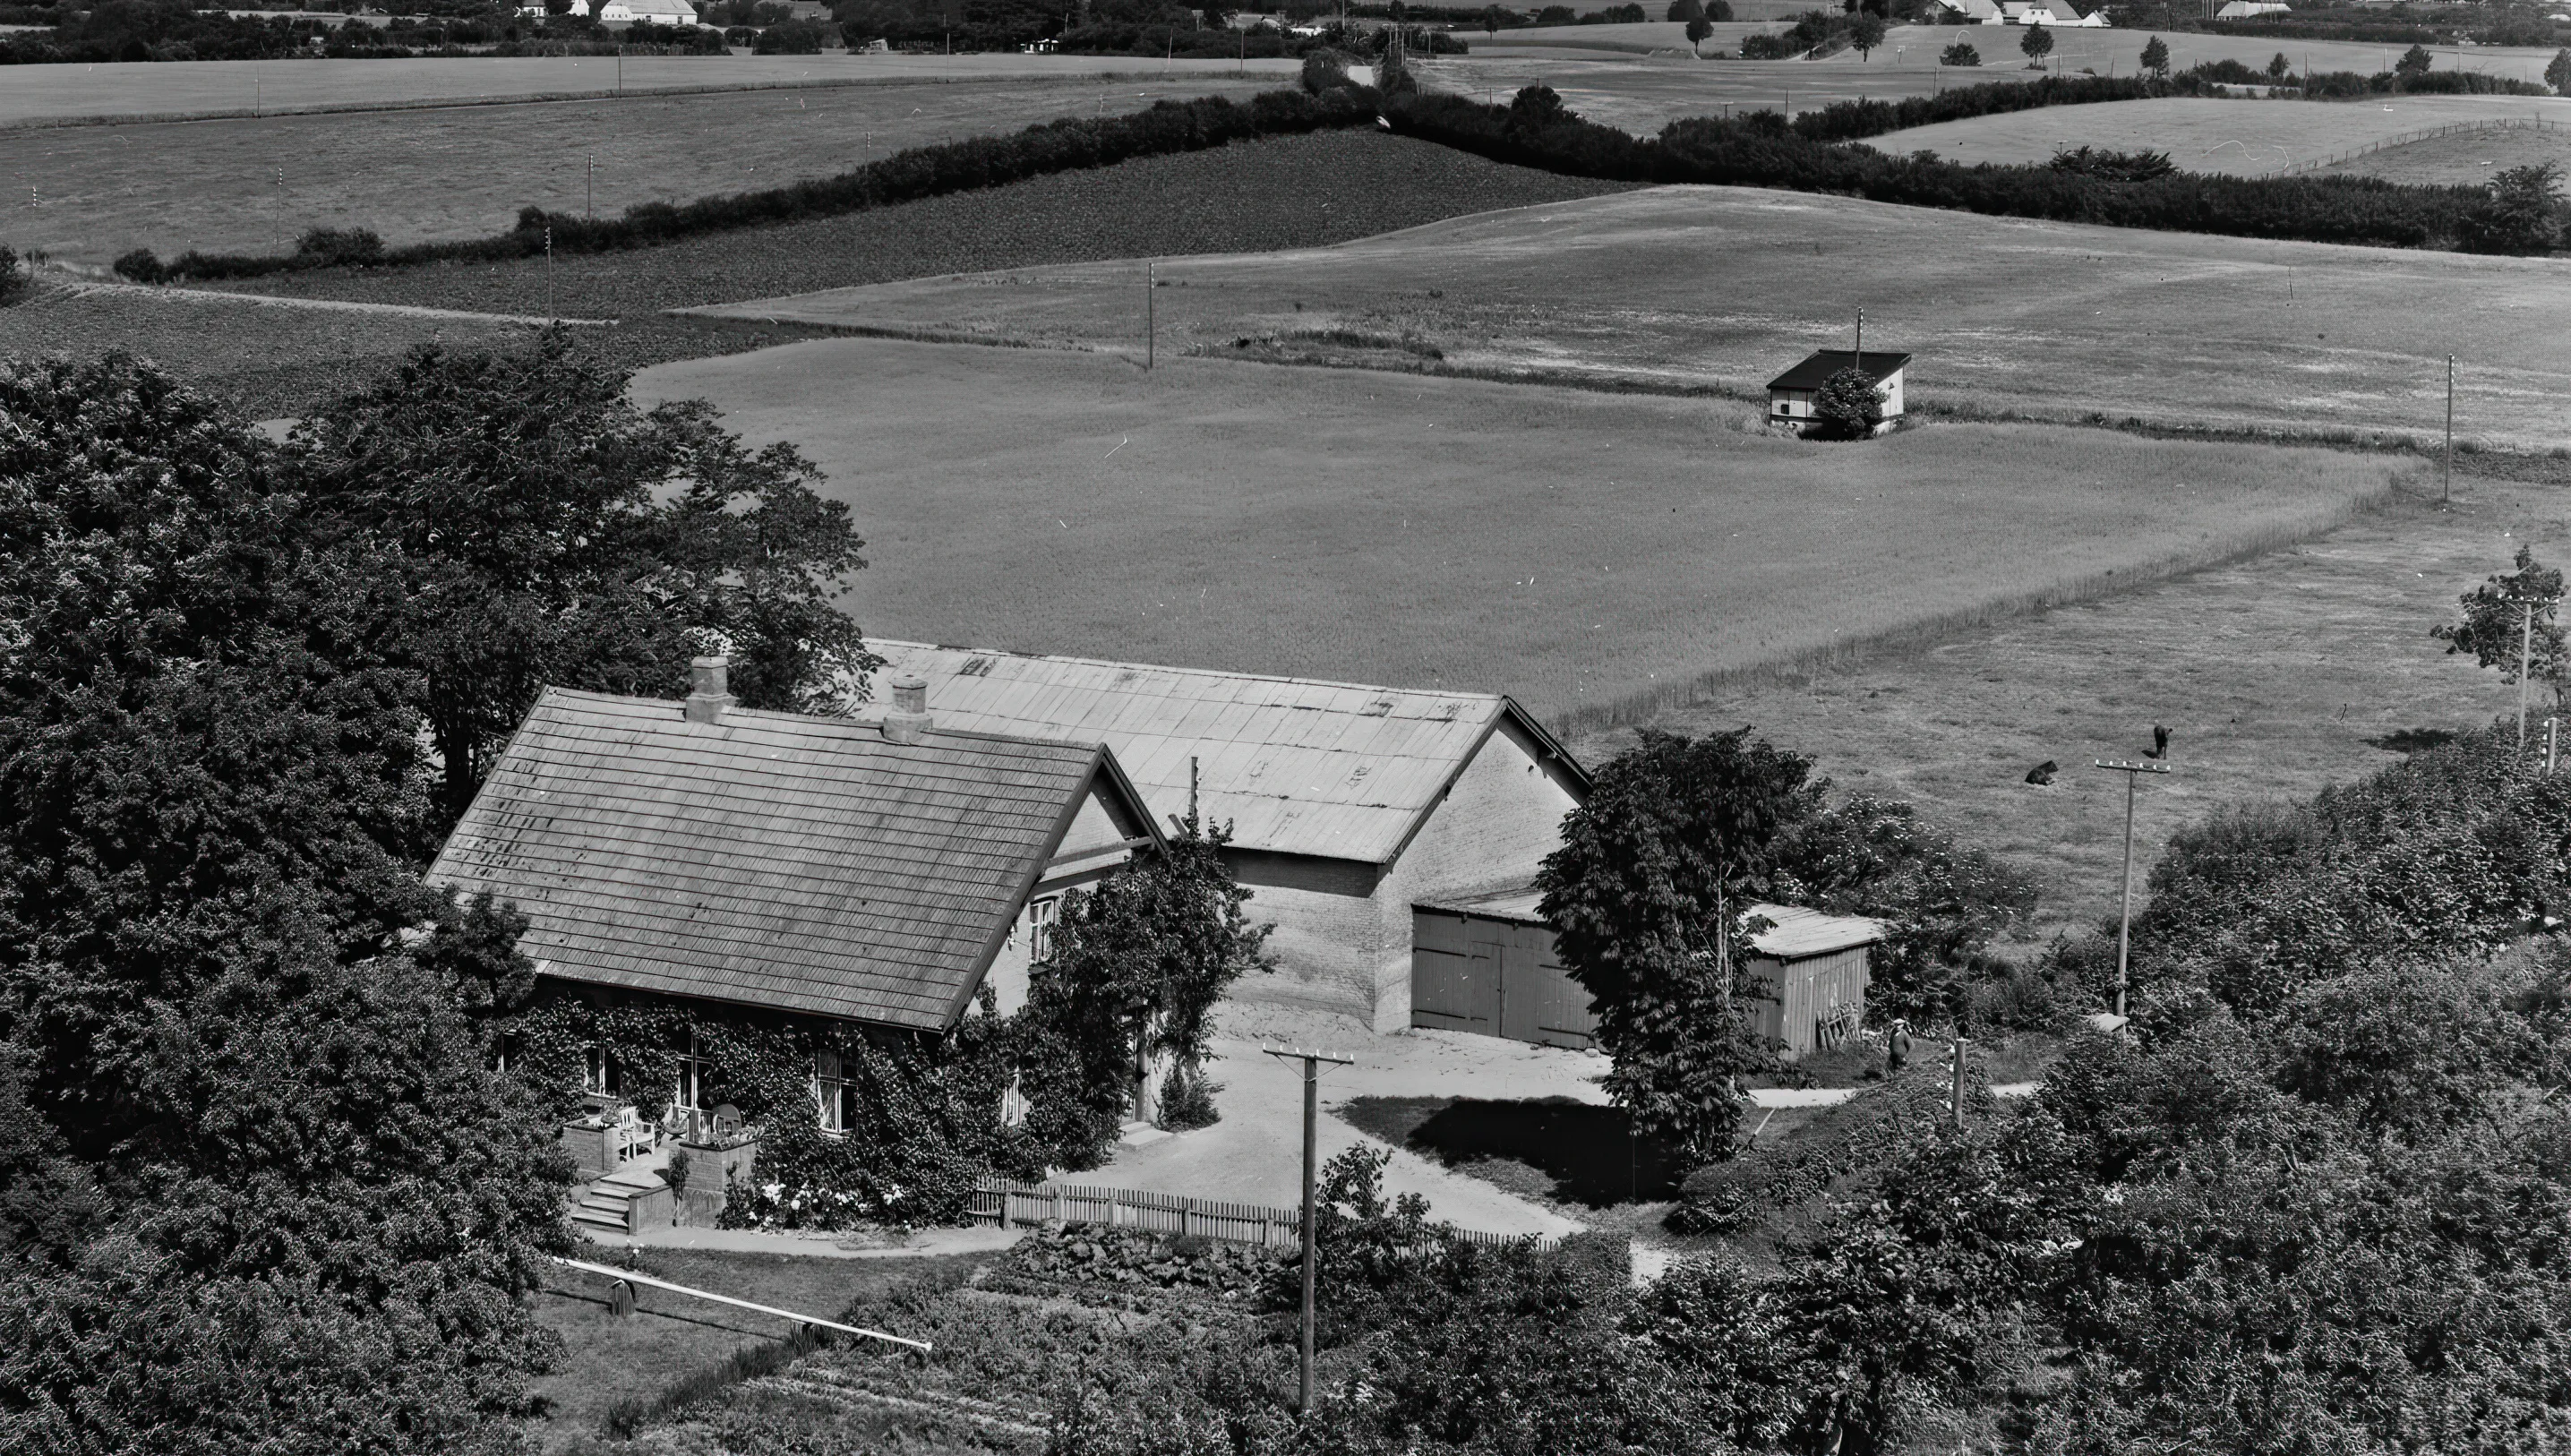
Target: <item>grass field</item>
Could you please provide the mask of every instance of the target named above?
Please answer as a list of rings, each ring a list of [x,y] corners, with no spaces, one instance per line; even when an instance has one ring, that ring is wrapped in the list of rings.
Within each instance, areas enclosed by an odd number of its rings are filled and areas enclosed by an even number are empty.
[[[1800,113],[1845,100],[1927,95],[1955,77],[1926,69],[1856,73],[1815,66],[1691,60],[1666,57],[1609,59],[1594,51],[1565,51],[1543,56],[1494,50],[1491,54],[1420,64],[1419,73],[1434,88],[1489,101],[1505,102],[1525,85],[1553,86],[1572,110],[1586,118],[1641,135],[1656,135],[1669,121],[1763,109]],[[1601,27],[1579,29],[1613,30],[1637,27]]]
[[[461,319],[290,309],[246,299],[237,301],[174,292],[48,284],[24,302],[0,310],[0,353],[34,355],[58,352],[93,354],[115,347],[153,358],[182,379],[224,387],[257,419],[297,413],[315,396],[350,387],[353,373],[380,366],[416,345],[439,341],[460,346],[524,340],[530,331],[522,326]]]
[[[655,90],[852,85],[888,81],[1122,77],[1167,80],[1237,74],[1292,76],[1300,63],[1281,60],[1163,62],[1139,58],[987,54],[958,56],[643,57],[617,58],[453,58],[398,60],[316,59],[10,67],[10,85],[0,89],[0,128],[108,118],[226,115],[298,110],[344,110]],[[526,146],[558,145],[561,139],[538,135],[522,139]]]
[[[1958,163],[2041,163],[2065,147],[2164,151],[2184,170],[2251,176],[2277,173],[2393,137],[2434,127],[2503,121],[2545,121],[2571,129],[2571,99],[2490,96],[2416,97],[2340,103],[2175,98],[2057,107],[1988,116],[1889,133],[1867,144],[1894,156],[1927,149]],[[2571,130],[2539,134],[2552,156],[2571,155]],[[2489,174],[2478,169],[2439,180],[2481,181]]]
[[[1165,260],[1158,309],[1162,348],[1254,353],[1412,369],[1426,348],[1443,352],[1437,367],[1716,387],[1751,396],[1810,346],[1845,345],[1854,308],[1866,308],[1868,343],[1915,353],[1907,384],[1912,405],[2007,408],[2060,418],[2099,412],[2172,424],[2423,432],[2442,428],[2446,352],[2459,355],[2457,428],[2465,437],[2543,447],[2571,445],[2571,361],[2558,322],[2571,314],[2571,261],[2480,257],[2062,225],[1747,189],[1669,188],[1464,219],[1324,249]],[[1056,344],[1124,348],[1139,341],[1131,267],[1110,264],[912,281],[833,295],[746,302],[731,312],[829,324],[945,330]]]
[[[1370,682],[1506,690],[1548,716],[1621,700],[1661,683],[1824,649],[2053,589],[2071,590],[2314,531],[2387,489],[2395,464],[2376,455],[2149,441],[2108,432],[2027,426],[1939,426],[1842,449],[1757,434],[1746,406],[1473,381],[1178,359],[1148,374],[1119,357],[835,338],[653,369],[636,380],[641,398],[708,397],[752,440],[792,439],[827,471],[827,493],[852,505],[871,562],[846,604],[869,633],[921,640]]]
[[[2412,501],[2376,512],[2294,549],[1953,635],[1924,651],[1866,655],[1808,674],[1720,687],[1697,705],[1635,715],[1660,727],[1697,731],[1746,724],[1810,755],[1841,787],[1896,794],[2038,875],[2043,888],[2039,937],[2060,923],[2092,923],[2116,909],[2123,783],[2087,766],[2097,757],[2128,757],[2150,745],[2154,723],[2172,726],[2175,773],[2145,785],[2137,822],[2137,865],[2155,863],[2171,830],[2234,805],[2305,795],[2391,762],[2406,730],[2462,730],[2514,713],[2515,691],[2428,638],[2428,628],[2454,617],[2457,596],[2507,565],[2521,542],[2552,564],[2571,552],[2571,488],[2513,485],[2459,475],[2452,509]],[[1620,730],[1581,733],[1572,745],[1586,761],[1614,753],[1626,739]],[[2025,785],[2025,771],[2048,758],[2065,766],[2051,787]]]
[[[2384,148],[2318,168],[2319,175],[2370,176],[2397,183],[2422,184],[2480,184],[2505,169],[2551,162],[2571,172],[2571,131],[2511,129],[2457,133]]]
[[[0,241],[98,268],[127,249],[290,252],[293,239],[309,227],[370,228],[390,243],[480,237],[508,231],[523,206],[614,215],[639,202],[672,202],[831,175],[907,147],[1011,131],[1066,115],[1141,110],[1156,100],[1218,94],[1244,98],[1277,85],[1277,77],[1213,77],[1168,83],[1005,79],[615,98],[591,101],[281,116],[219,121],[0,131],[0,177],[8,186]]]

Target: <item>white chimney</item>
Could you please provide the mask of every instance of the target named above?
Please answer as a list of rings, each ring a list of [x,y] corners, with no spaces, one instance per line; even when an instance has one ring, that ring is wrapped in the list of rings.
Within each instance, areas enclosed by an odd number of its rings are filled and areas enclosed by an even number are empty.
[[[738,701],[728,691],[728,658],[724,656],[706,656],[692,659],[692,691],[685,704],[685,717],[688,722],[713,725],[722,723],[727,710]]]
[[[931,726],[932,720],[926,709],[926,681],[918,677],[907,675],[890,679],[891,709],[882,720],[882,730],[887,740],[904,744],[917,744]]]

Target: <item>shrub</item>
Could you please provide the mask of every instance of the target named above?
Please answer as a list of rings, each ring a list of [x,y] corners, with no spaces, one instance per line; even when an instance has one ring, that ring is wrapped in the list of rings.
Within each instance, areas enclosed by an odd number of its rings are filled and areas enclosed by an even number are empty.
[[[32,282],[32,272],[28,264],[14,248],[0,243],[0,306],[15,302],[29,290]]]
[[[379,261],[385,252],[380,238],[370,230],[361,229],[343,230],[315,229],[306,232],[298,239],[295,256],[312,266],[359,265]]]
[[[2056,172],[2120,182],[2151,182],[2170,176],[2177,171],[2167,152],[2120,152],[2093,148],[2085,144],[2078,148],[2057,150],[2047,165]]]
[[[2458,241],[2465,250],[2486,253],[2539,254],[2551,251],[2561,237],[2560,165],[2549,161],[2505,170],[2491,179],[2485,200],[2464,216]]]
[[[1222,1120],[1214,1095],[1221,1090],[1221,1085],[1198,1073],[1174,1067],[1165,1080],[1157,1105],[1158,1123],[1165,1129],[1172,1131],[1190,1131],[1213,1126]]]
[[[1886,396],[1866,372],[1851,365],[1827,377],[1813,397],[1812,416],[1818,428],[1804,431],[1808,439],[1851,440],[1868,437],[1881,420]]]
[[[1946,48],[1940,55],[1940,64],[1951,67],[1979,67],[1982,59],[1977,51],[1970,43],[1959,41]]]
[[[139,283],[156,284],[167,282],[171,276],[170,271],[150,248],[136,248],[116,258],[112,266],[117,274]]]
[[[1951,1072],[1944,1065],[1919,1063],[1823,1112],[1790,1141],[1757,1149],[1731,1161],[1701,1168],[1682,1183],[1679,1204],[1666,1218],[1671,1230],[1689,1234],[1738,1231],[1768,1212],[1785,1210],[1822,1195],[1835,1181],[1877,1170],[1951,1120]],[[1991,1105],[1986,1083],[1968,1066],[1967,1091],[1968,1115],[1986,1115]]]

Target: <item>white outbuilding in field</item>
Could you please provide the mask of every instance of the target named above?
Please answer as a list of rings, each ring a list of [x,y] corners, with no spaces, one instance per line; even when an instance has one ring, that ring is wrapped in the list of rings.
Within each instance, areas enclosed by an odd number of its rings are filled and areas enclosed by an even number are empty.
[[[1820,388],[1832,376],[1849,367],[1860,368],[1883,394],[1878,430],[1889,428],[1904,412],[1904,374],[1912,356],[1903,352],[1819,349],[1769,383],[1771,423],[1791,425],[1800,431],[1808,428],[1814,420],[1814,404]]]

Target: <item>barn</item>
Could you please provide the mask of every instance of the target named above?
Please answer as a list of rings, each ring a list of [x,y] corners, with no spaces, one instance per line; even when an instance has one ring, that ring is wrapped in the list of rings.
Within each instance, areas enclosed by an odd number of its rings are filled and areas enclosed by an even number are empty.
[[[1884,395],[1878,432],[1890,428],[1904,412],[1904,376],[1911,354],[1882,351],[1820,349],[1770,382],[1770,422],[1805,429],[1813,422],[1815,397],[1823,384],[1836,373],[1851,367],[1861,370]]]
[[[1414,907],[1412,1024],[1566,1047],[1589,1047],[1596,1025],[1587,995],[1570,976],[1556,953],[1553,928],[1537,913],[1538,890],[1521,888],[1488,895],[1425,901]],[[1757,1029],[1796,1057],[1832,1044],[1860,1020],[1869,977],[1869,948],[1883,937],[1882,923],[1868,918],[1831,915],[1800,907],[1760,904],[1749,912],[1771,923],[1754,937],[1750,974],[1764,990],[1757,1011]]]
[[[1254,896],[1249,913],[1277,927],[1269,942],[1279,969],[1239,984],[1236,997],[1346,1012],[1385,1032],[1412,1026],[1414,903],[1466,897],[1529,882],[1538,863],[1559,844],[1562,817],[1588,795],[1589,778],[1552,735],[1510,698],[1494,694],[1384,688],[1221,671],[875,641],[891,672],[924,679],[937,722],[960,729],[1107,744],[1163,826],[1188,810],[1192,794],[1210,820],[1231,825],[1230,865]]]

